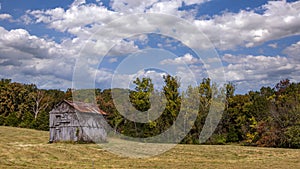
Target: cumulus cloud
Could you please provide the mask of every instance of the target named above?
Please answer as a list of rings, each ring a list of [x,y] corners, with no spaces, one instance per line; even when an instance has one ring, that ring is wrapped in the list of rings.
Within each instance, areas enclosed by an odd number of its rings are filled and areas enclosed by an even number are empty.
[[[103,6],[99,6],[95,4],[87,4],[78,6],[78,5],[73,5],[68,9],[66,10],[60,7],[52,9],[44,10],[37,10],[27,11],[27,15],[34,18],[36,23],[44,23],[48,24],[50,28],[53,28],[59,31],[69,31],[76,34],[75,30],[80,31],[85,31],[81,29],[86,26],[90,26],[96,23],[100,25],[111,21],[117,18],[120,14],[109,10]]]
[[[111,2],[111,6],[113,10],[119,12],[127,14],[130,13],[137,13],[152,12],[170,14],[181,16],[183,12],[178,10],[181,6],[182,8],[183,4],[188,5],[200,4],[210,1],[208,0],[158,0],[138,0],[140,1],[133,0],[114,0]]]
[[[267,41],[300,34],[300,14],[300,9],[297,5],[300,3],[298,2],[289,3],[285,1],[269,1],[268,3],[262,6],[263,13],[261,14],[254,11],[245,11],[243,10],[238,13],[232,13],[228,12],[221,15],[214,16],[210,19],[206,20],[195,20],[194,22],[208,37],[219,49],[225,49],[223,50],[233,49],[239,46],[252,47],[263,43]]]
[[[64,56],[67,52],[68,54],[69,50],[64,48],[60,45],[54,42],[55,41],[48,40],[31,35],[25,30],[23,29],[14,29],[9,31],[5,29],[2,27],[0,27],[0,34],[1,32],[0,39],[1,47],[3,51],[14,50],[12,51],[20,52],[24,53],[27,57],[28,54],[30,57],[37,58],[44,58],[59,57]]]
[[[110,50],[110,54],[115,55],[120,55],[137,51],[138,47],[131,41],[124,41],[119,39],[114,36],[113,37],[114,33],[119,31],[118,27],[121,27],[122,23],[121,22],[119,26],[114,24],[104,30],[103,27],[112,21],[119,18],[123,14],[109,10],[105,7],[100,5],[92,4],[85,4],[85,1],[75,1],[69,9],[58,8],[45,10],[37,10],[27,11],[27,15],[24,15],[33,19],[35,23],[46,23],[49,27],[61,32],[67,32],[75,36],[74,38],[70,39],[71,38],[65,39],[63,43],[71,48],[77,48],[77,51],[84,47],[85,51],[80,52],[87,52],[86,55],[104,55]],[[96,33],[100,30],[104,33]],[[136,31],[131,28],[132,32]],[[127,29],[124,25],[125,31]],[[127,25],[126,21],[123,22]],[[105,33],[106,30],[109,33]]]
[[[12,16],[9,14],[5,14],[7,13],[4,14],[0,14],[0,20],[7,20],[12,21]]]
[[[111,3],[111,5],[112,9],[118,12],[129,13],[141,13],[145,12],[146,9],[151,7],[151,6],[159,1],[160,0],[142,0],[138,1],[134,0],[113,0]]]
[[[139,51],[139,50],[138,46],[134,44],[134,41],[125,41],[123,40],[117,44],[110,50],[109,55],[116,56],[117,56],[133,53]]]
[[[118,61],[118,59],[116,58],[110,58],[109,61],[109,63],[114,63]]]
[[[113,72],[111,70],[103,68],[99,68],[101,69],[96,70],[95,82],[101,84],[106,84],[106,86],[108,85],[111,80],[112,76],[113,76]]]
[[[154,13],[158,13],[169,14],[173,15],[182,16],[184,12],[183,11],[179,11],[178,8],[181,7],[182,3],[182,1],[161,1],[163,2],[158,2],[154,4],[153,5],[150,9],[147,10],[147,12]]]
[[[192,5],[205,3],[209,0],[174,0],[170,1],[162,0],[114,0],[110,2],[110,7],[105,7],[102,3],[96,4],[88,3],[84,0],[75,0],[67,9],[59,7],[53,9],[29,10],[20,19],[27,24],[45,23],[47,27],[60,32],[68,32],[73,37],[67,37],[58,43],[48,39],[30,35],[25,29],[16,29],[8,30],[0,28],[0,68],[12,76],[14,73],[25,76],[39,75],[48,80],[55,77],[60,83],[68,84],[72,71],[72,66],[75,62],[76,57],[84,57],[81,63],[91,67],[91,71],[95,71],[99,60],[98,56],[103,55],[116,44],[120,44],[111,49],[111,55],[120,55],[140,50],[132,38],[127,41],[119,41],[118,37],[130,37],[139,31],[150,32],[158,31],[156,25],[160,25],[161,30],[172,32],[174,23],[169,17],[153,18],[146,18],[138,16],[127,17],[122,20],[115,20],[127,14],[136,13],[161,13],[174,15],[181,18],[189,17],[191,24],[201,30],[219,50],[231,50],[240,46],[251,48],[269,41],[300,34],[300,2],[270,1],[261,7],[259,12],[252,10],[242,10],[236,13],[227,12],[203,19],[203,17],[196,18],[196,13],[180,8],[184,5]],[[254,81],[267,83],[273,79],[277,79],[290,77],[295,79],[299,78],[299,66],[294,61],[299,59],[300,41],[286,48],[283,52],[288,58],[280,56],[254,56],[250,55],[242,56],[226,54],[222,60],[227,63],[224,69],[228,79],[234,81]],[[188,53],[183,56],[162,61],[160,65],[177,65],[190,64],[194,71],[203,72],[203,67],[197,67],[198,59]],[[207,47],[205,43],[199,43],[199,40],[195,41],[196,33],[192,31],[192,28],[180,27],[182,32],[176,34],[178,38],[186,40],[184,44],[196,47]],[[98,82],[104,83],[107,77],[111,77],[111,72],[107,70],[102,70]],[[13,18],[8,14],[0,14],[0,20],[8,20]],[[146,44],[149,39],[145,36],[139,36]],[[121,79],[125,80],[135,75],[124,75]],[[223,71],[218,69],[210,69],[209,71],[217,73]],[[277,43],[271,43],[268,47],[277,48]],[[113,57],[108,62],[116,62],[117,58]],[[101,29],[101,34],[94,34]],[[157,46],[165,47],[165,43]]]
[[[113,82],[111,87],[116,88],[132,88],[133,85],[134,87],[133,81],[137,78],[151,78],[153,84],[156,89],[162,89],[162,87],[164,83],[163,76],[168,74],[166,72],[162,72],[157,70],[152,69],[150,70],[140,70],[135,73],[131,74],[126,74],[118,73],[113,75]]]
[[[280,80],[284,78],[289,78],[293,80],[299,79],[300,71],[299,67],[297,63],[292,62],[288,58],[280,56],[266,56],[262,55],[256,56],[250,55],[242,56],[238,56],[230,54],[225,54],[223,57],[223,61],[227,63],[227,66],[224,66],[225,75],[228,81],[233,81],[238,82],[243,84],[242,87],[246,88],[251,89],[255,86],[255,90],[259,89],[259,86],[263,85],[262,82],[270,86],[274,85]],[[220,71],[218,70],[210,70],[213,71]]]
[[[184,0],[182,1],[186,4],[184,5],[189,5],[200,4],[211,1],[212,0]]]
[[[38,36],[30,35],[25,29],[13,29],[9,31],[0,26],[0,66],[2,74],[1,78],[7,77],[15,79],[13,80],[25,81],[25,83],[29,79],[37,79],[37,77],[43,77],[49,80],[50,77],[52,77],[54,81],[61,79],[63,81],[71,81],[72,73],[75,59],[73,58],[74,54],[72,50],[64,48],[62,45],[50,40],[37,37]],[[42,80],[46,80],[43,78],[39,79]]]
[[[71,5],[71,9],[73,7],[77,7],[78,6],[86,3],[86,0],[74,0],[74,1]]]
[[[272,43],[267,45],[270,47],[276,49],[278,46],[278,44],[276,43]]]
[[[182,6],[184,2],[189,5],[194,4],[199,4],[207,1],[197,1],[189,2],[179,0],[169,1],[160,1],[156,0],[146,1],[118,0],[116,0],[111,2],[111,6],[113,10],[110,10],[106,7],[101,5],[91,4],[84,4],[84,1],[75,1],[69,9],[58,8],[45,10],[29,10],[23,18],[27,18],[30,17],[36,23],[45,23],[50,27],[62,32],[66,31],[72,34],[82,38],[88,38],[94,33],[110,22],[115,20],[119,18],[125,14],[136,13],[160,13],[169,14],[181,17],[187,16],[191,15],[191,12],[177,9]],[[137,30],[146,30],[152,24],[150,23],[137,27],[135,27],[126,31],[134,32]],[[161,26],[169,26],[169,20],[161,20],[160,23]],[[132,21],[125,20],[124,23],[120,22],[119,24],[125,24]],[[118,27],[118,24],[113,26]]]
[[[271,1],[261,7],[263,12],[258,14],[255,10],[248,11],[242,10],[237,13],[226,12],[220,15],[216,15],[208,19],[194,19],[190,21],[201,30],[218,49],[225,50],[233,49],[239,46],[252,47],[268,41],[294,35],[300,35],[300,28],[299,2]],[[115,0],[111,2],[112,11],[104,6],[93,4],[83,4],[83,1],[74,1],[82,5],[70,7],[69,9],[58,8],[46,10],[35,10],[29,11],[26,13],[34,19],[36,23],[44,23],[48,24],[50,28],[53,28],[59,31],[67,31],[70,33],[82,38],[88,38],[104,25],[118,18],[124,14],[135,13],[145,13],[149,12],[169,14],[184,18],[191,12],[178,9],[184,4],[189,5],[205,3],[205,0],[199,1],[184,1],[180,0],[166,1],[151,0],[149,1]],[[192,41],[193,33],[188,30],[183,30],[186,34],[177,35],[195,45],[198,43]],[[128,28],[123,30],[117,30],[121,32],[126,31],[129,33],[139,30],[148,30],[150,25],[146,23],[141,26],[135,27],[134,30]],[[167,20],[161,20],[160,26],[169,26],[171,23]],[[132,23],[132,21],[127,20],[118,24]]]
[[[296,60],[300,61],[300,41],[296,42],[298,43],[293,44],[290,46],[284,49],[283,52],[285,54]]]
[[[198,60],[200,59],[198,59],[194,57],[189,53],[185,54],[184,56],[178,57],[174,59],[166,59],[160,62],[161,65],[179,65],[190,64],[194,64],[200,61]]]

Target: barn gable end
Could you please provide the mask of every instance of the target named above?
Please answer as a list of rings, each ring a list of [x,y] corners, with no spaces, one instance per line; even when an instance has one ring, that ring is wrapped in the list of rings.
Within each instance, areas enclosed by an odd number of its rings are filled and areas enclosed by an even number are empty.
[[[64,100],[64,101],[56,105],[53,110],[49,112],[50,141],[49,142],[67,141],[71,141],[78,142],[78,141],[85,142],[102,142],[106,141],[106,132],[104,126],[105,121],[103,117],[107,114],[100,110],[99,110],[97,106],[92,104],[80,102],[75,102]]]

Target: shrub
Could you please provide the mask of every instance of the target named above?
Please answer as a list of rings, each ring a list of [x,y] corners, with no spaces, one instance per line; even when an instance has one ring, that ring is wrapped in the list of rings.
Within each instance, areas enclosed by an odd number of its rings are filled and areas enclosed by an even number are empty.
[[[300,127],[299,125],[297,126],[288,127],[286,132],[284,133],[287,139],[286,142],[286,146],[290,148],[300,148]]]
[[[19,122],[16,112],[14,112],[10,113],[6,118],[5,121],[5,125],[10,126],[17,127],[19,123]]]

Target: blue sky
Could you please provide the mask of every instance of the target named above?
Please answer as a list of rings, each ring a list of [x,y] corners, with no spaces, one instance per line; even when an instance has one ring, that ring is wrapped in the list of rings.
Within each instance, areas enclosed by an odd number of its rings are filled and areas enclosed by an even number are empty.
[[[41,88],[56,88],[64,90],[71,87],[85,88],[94,86],[102,88],[107,88],[111,87],[113,79],[117,79],[119,87],[128,87],[135,77],[146,76],[153,78],[158,88],[162,85],[162,77],[166,72],[181,77],[185,83],[201,82],[201,79],[208,76],[217,82],[230,81],[236,84],[238,93],[244,93],[250,90],[258,90],[263,86],[273,86],[282,79],[288,78],[295,82],[300,80],[300,3],[296,1],[249,1],[205,0],[143,0],[139,1],[133,0],[74,0],[54,0],[42,2],[37,0],[20,1],[16,0],[2,0],[0,12],[0,78],[9,78],[15,81],[25,83],[35,83]],[[151,14],[163,15],[154,19]],[[85,81],[76,84],[76,80]],[[185,24],[180,27],[181,20]],[[134,55],[140,59],[132,59]],[[199,50],[201,54],[197,55]]]

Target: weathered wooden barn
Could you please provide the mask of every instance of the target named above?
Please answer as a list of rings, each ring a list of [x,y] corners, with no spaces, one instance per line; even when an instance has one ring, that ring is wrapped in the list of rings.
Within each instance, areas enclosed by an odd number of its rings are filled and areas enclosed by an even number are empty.
[[[63,141],[86,142],[106,142],[106,135],[105,126],[106,122],[105,119],[106,113],[98,108],[95,104],[86,103],[80,102],[76,102],[64,100],[55,106],[53,110],[49,112],[50,141],[49,139],[49,143]]]

